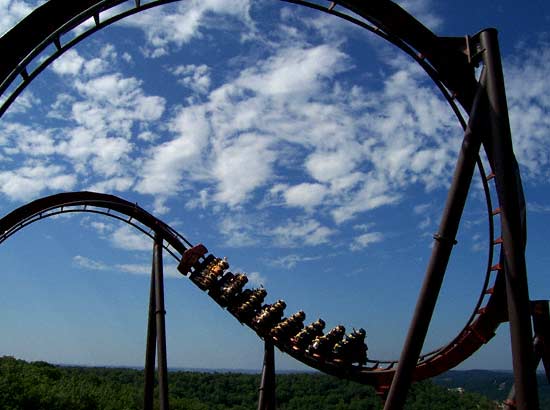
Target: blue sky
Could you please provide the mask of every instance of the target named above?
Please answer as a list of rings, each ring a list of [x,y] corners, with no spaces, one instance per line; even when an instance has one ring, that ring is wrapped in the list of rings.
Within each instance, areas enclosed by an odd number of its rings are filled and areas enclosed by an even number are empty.
[[[425,74],[409,58],[374,36],[330,16],[276,1],[181,1],[133,16],[90,37],[59,59],[28,87],[0,121],[0,212],[4,214],[33,199],[60,191],[89,190],[111,193],[137,203],[179,230],[192,243],[202,242],[216,255],[228,257],[232,271],[249,273],[252,286],[266,285],[270,301],[285,299],[288,314],[303,308],[309,322],[321,317],[331,326],[365,327],[370,358],[397,359],[422,280],[462,136],[457,120]],[[0,247],[3,272],[0,354],[62,363],[140,365],[143,361],[151,252],[151,242],[122,225],[96,216],[74,216],[41,221],[18,233]],[[411,0],[399,3],[440,35],[463,36],[491,26],[499,28],[516,154],[520,163],[528,206],[528,266],[531,299],[549,299],[547,228],[549,224],[550,122],[550,7],[546,1],[515,2],[507,1],[463,2]],[[165,256],[169,364],[174,367],[261,368],[262,346],[255,334],[224,312],[185,278],[177,277],[174,261]],[[487,249],[487,226],[484,204],[477,175],[425,348],[426,352],[451,340],[467,321],[481,288]],[[461,367],[511,369],[507,329],[504,325],[493,341]],[[5,32],[38,3],[0,0],[0,32]],[[278,366],[287,369],[305,368],[288,357],[280,356]]]

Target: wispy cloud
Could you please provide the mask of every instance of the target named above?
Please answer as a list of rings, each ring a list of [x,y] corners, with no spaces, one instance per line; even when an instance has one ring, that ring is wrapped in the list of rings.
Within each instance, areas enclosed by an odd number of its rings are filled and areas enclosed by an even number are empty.
[[[170,70],[171,73],[178,78],[178,82],[188,88],[198,93],[202,94],[208,92],[211,86],[210,69],[207,65],[203,64],[200,65],[190,64],[188,65],[180,65]]]
[[[535,202],[529,202],[527,206],[528,211],[536,213],[550,213],[550,204],[543,204]]]
[[[316,261],[322,258],[321,256],[305,256],[297,254],[290,254],[285,256],[273,259],[268,262],[275,266],[281,267],[285,269],[291,269],[300,264],[304,262]]]
[[[83,269],[95,271],[104,271],[111,272],[128,273],[134,275],[144,275],[151,276],[152,268],[150,264],[110,264],[81,255],[77,255],[73,257],[73,264]],[[182,276],[175,268],[169,267],[167,270],[166,267],[163,271],[165,277],[174,278],[179,278]]]
[[[0,191],[10,199],[18,201],[27,201],[35,198],[46,190],[63,191],[71,190],[76,184],[76,178],[63,167],[55,165],[49,165],[38,162],[8,171],[0,171]]]
[[[550,134],[550,85],[548,81],[548,68],[550,64],[550,43],[543,42],[535,48],[519,50],[515,58],[505,61],[504,68],[505,73],[511,126],[513,135],[514,148],[519,162],[523,169],[525,177],[533,181],[550,178],[550,148],[548,141]]]
[[[411,14],[429,28],[433,30],[440,28],[443,24],[443,18],[433,11],[437,4],[431,0],[396,0],[396,4],[397,3]]]
[[[49,190],[55,191],[72,189],[83,183],[100,191],[111,190],[126,191],[133,186],[135,169],[131,164],[131,157],[135,153],[134,132],[138,127],[145,133],[149,124],[159,119],[164,111],[165,101],[162,97],[146,95],[142,88],[142,82],[115,71],[119,58],[114,45],[108,44],[98,50],[96,57],[85,58],[75,50],[70,50],[52,66],[52,72],[65,79],[69,90],[58,95],[47,115],[56,121],[56,125],[48,127],[28,120],[18,122],[16,115],[0,123],[0,140],[4,141],[2,151],[25,166],[2,171],[2,178],[7,179],[0,192],[13,200],[26,200]],[[36,98],[28,93],[24,110],[28,110],[32,104],[36,105]],[[18,113],[17,109],[10,114]]]
[[[380,242],[384,240],[384,235],[380,232],[371,232],[371,228],[375,225],[371,224],[363,224],[361,225],[356,225],[354,228],[359,231],[364,232],[359,235],[354,237],[350,246],[350,251],[358,251],[362,250],[366,248],[372,244]]]
[[[180,3],[174,8],[155,8],[145,13],[140,13],[132,18],[124,20],[124,25],[141,29],[146,37],[147,42],[143,50],[147,56],[155,58],[163,56],[170,52],[173,48],[178,48],[195,38],[203,37],[203,30],[216,26],[217,17],[226,24],[228,18],[234,19],[237,24],[243,24],[253,31],[254,25],[250,15],[250,0],[236,0],[229,2],[217,0],[193,0]]]
[[[294,247],[302,245],[319,245],[329,242],[329,239],[334,232],[333,230],[325,226],[321,225],[321,223],[313,219],[298,221],[290,221],[285,225],[274,228],[271,232],[277,245],[285,247]]]
[[[135,229],[128,225],[124,225],[110,232],[109,239],[114,247],[125,250],[132,251],[152,251],[153,243],[151,239]]]

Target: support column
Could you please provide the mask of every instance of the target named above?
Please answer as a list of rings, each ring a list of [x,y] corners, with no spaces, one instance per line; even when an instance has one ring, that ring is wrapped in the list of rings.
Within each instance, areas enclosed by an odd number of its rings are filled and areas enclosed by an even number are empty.
[[[153,256],[150,290],[147,334],[145,363],[144,402],[144,410],[153,410],[154,406],[154,385],[155,353],[157,353],[158,362],[159,406],[159,410],[168,410],[168,391],[167,366],[165,319],[164,296],[162,248],[163,241],[160,235],[156,234],[153,249]]]
[[[489,113],[491,129],[490,138],[485,143],[492,162],[501,212],[501,225],[505,262],[504,271],[506,279],[507,300],[511,339],[516,396],[516,405],[518,410],[534,410],[539,408],[535,361],[533,350],[533,340],[525,258],[526,233],[525,218],[525,202],[517,163],[513,150],[497,31],[493,29],[487,29],[480,33],[480,44],[482,49],[484,66],[487,71],[487,95],[489,102]]]
[[[434,236],[435,242],[415,310],[397,368],[385,403],[384,410],[399,410],[403,409],[409,389],[413,379],[413,374],[424,343],[437,300],[454,243],[472,179],[481,143],[480,129],[483,125],[482,120],[483,116],[484,102],[482,87],[479,86],[474,102],[468,126],[465,132],[461,150],[459,154],[451,187],[448,194],[445,208],[442,216],[438,233]]]
[[[273,343],[266,339],[264,350],[264,359],[262,373],[261,384],[259,390],[258,410],[275,410],[276,398],[275,390],[276,390],[275,370],[274,347]]]
[[[163,240],[157,233],[155,239],[153,255],[153,269],[155,289],[155,313],[156,319],[157,341],[158,372],[159,388],[159,406],[160,410],[168,410],[168,389],[167,366],[166,341],[165,322],[164,292],[163,275],[162,244]]]
[[[151,276],[150,291],[149,306],[147,332],[145,364],[144,374],[145,372],[144,393],[144,410],[153,410],[154,396],[154,378],[155,364],[156,342],[157,335],[156,332],[155,309],[155,285],[154,268],[153,266]]]
[[[533,345],[535,356],[535,367],[536,369],[542,360],[545,371],[547,382],[550,383],[550,317],[549,300],[538,300],[531,302],[534,332],[534,340]],[[517,410],[516,399],[515,385],[513,385],[507,398],[504,403],[504,410]]]
[[[534,342],[535,353],[537,357],[541,359],[544,367],[547,381],[550,385],[550,307],[549,305],[550,301],[546,300],[537,300],[532,302],[532,310],[534,334],[535,337]]]

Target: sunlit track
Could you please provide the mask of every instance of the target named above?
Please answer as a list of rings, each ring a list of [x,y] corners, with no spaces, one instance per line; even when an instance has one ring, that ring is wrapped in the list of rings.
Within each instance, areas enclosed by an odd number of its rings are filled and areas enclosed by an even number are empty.
[[[366,334],[362,329],[354,330],[346,335],[345,328],[340,325],[324,333],[325,324],[321,319],[313,318],[314,322],[308,325],[306,321],[307,314],[300,311],[286,317],[284,310],[286,304],[281,300],[266,304],[267,290],[263,288],[251,289],[244,287],[248,281],[246,274],[229,272],[229,262],[211,255],[203,244],[195,246],[172,228],[137,205],[112,195],[90,192],[71,192],[41,198],[17,209],[0,219],[0,244],[22,229],[36,222],[62,214],[89,213],[116,219],[131,226],[152,239],[158,234],[163,240],[163,247],[178,263],[178,270],[241,323],[256,332],[260,338],[270,340],[282,351],[307,365],[332,375],[372,385],[383,391],[391,381],[397,361],[376,360],[367,357]],[[501,274],[490,261],[480,300],[468,324],[450,344],[422,356],[418,364],[415,378],[422,379],[435,375],[455,366],[473,353],[493,336],[497,327],[505,318],[501,318],[503,292],[501,280],[494,278],[494,273]],[[490,240],[498,247],[500,242],[491,233]],[[485,305],[481,305],[487,294],[490,298]]]

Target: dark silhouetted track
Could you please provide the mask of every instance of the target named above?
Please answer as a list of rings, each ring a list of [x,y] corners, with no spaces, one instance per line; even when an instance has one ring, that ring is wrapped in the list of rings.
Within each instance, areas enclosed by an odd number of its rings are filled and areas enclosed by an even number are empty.
[[[263,339],[269,339],[282,351],[307,365],[332,375],[372,385],[381,390],[385,389],[391,381],[397,362],[368,359],[363,329],[346,333],[342,325],[325,332],[323,320],[311,317],[313,323],[306,321],[307,315],[300,311],[286,316],[284,300],[267,303],[267,290],[262,288],[254,289],[246,288],[247,278],[245,273],[230,273],[229,262],[210,254],[203,245],[193,245],[169,226],[137,205],[112,195],[90,192],[69,192],[41,198],[17,209],[0,219],[0,244],[20,230],[37,221],[64,213],[91,213],[113,218],[128,224],[153,239],[158,232],[163,239],[163,247],[178,263],[178,269],[198,287],[239,321],[253,330]],[[488,288],[489,279],[484,286],[483,295],[490,295],[486,305],[477,307],[470,322],[451,343],[422,357],[418,364],[415,377],[421,379],[433,376],[452,368],[467,358],[492,337],[499,324],[507,318],[502,317],[503,281],[497,278],[493,287]],[[494,270],[492,275],[499,272],[497,265]]]

